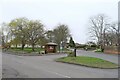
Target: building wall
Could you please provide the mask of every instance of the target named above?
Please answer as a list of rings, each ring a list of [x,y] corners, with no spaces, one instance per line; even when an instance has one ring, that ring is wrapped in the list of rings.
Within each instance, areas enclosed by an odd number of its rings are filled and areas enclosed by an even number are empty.
[[[56,46],[46,46],[45,49],[47,53],[55,53],[56,51]]]

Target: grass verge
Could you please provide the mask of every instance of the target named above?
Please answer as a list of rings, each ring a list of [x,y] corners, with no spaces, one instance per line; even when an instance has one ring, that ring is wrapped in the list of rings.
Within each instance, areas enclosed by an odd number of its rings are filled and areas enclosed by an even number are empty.
[[[113,69],[118,68],[118,65],[116,64],[102,59],[93,57],[82,56],[78,56],[76,57],[64,57],[56,59],[57,62],[62,62],[67,63],[80,65],[94,68],[98,68],[107,69],[108,68],[109,69]]]
[[[35,51],[32,51],[32,48],[24,48],[24,50],[21,50],[21,48],[13,48],[8,50],[19,52],[23,51],[22,52],[30,53],[33,52],[37,52],[44,51],[44,49],[40,48],[35,48]]]

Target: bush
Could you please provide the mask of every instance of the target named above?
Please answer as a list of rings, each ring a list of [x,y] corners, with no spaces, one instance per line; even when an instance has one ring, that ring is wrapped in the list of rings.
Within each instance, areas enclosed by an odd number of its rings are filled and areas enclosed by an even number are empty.
[[[97,52],[102,52],[102,50],[100,49],[97,49],[93,51]]]
[[[83,48],[83,49],[88,45],[81,45],[77,46],[77,48]]]
[[[92,45],[90,46],[96,48],[98,46],[96,45]]]
[[[74,57],[74,52],[69,52],[68,55],[68,57]]]

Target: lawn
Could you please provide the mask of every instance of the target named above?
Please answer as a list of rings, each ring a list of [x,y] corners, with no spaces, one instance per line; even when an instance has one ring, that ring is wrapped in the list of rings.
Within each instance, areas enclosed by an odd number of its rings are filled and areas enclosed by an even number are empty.
[[[32,48],[24,48],[24,50],[21,50],[21,48],[13,48],[9,50],[20,52],[18,51],[21,51],[29,53],[33,52],[33,51],[32,52]],[[34,52],[41,52],[39,51],[44,51],[44,49],[40,48],[35,48],[35,51]]]
[[[59,58],[55,61],[62,62],[63,62],[67,63],[80,65],[89,67],[100,68],[118,68],[118,65],[116,64],[102,59],[93,57],[82,56],[79,56],[75,57],[65,57]]]
[[[21,48],[14,48],[14,47],[8,50],[19,52],[22,52],[20,51],[29,53],[33,52],[33,51],[32,52],[32,48],[24,48],[24,50],[21,50]],[[40,52],[45,50],[44,49],[44,48],[35,48],[35,51],[34,52]],[[61,52],[67,52],[71,50],[64,48],[66,49],[61,50]],[[59,51],[59,49],[56,50]]]

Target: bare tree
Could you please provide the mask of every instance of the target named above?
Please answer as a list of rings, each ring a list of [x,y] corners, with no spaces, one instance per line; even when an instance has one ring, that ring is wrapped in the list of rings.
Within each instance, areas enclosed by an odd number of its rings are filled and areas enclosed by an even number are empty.
[[[107,45],[111,46],[116,45],[117,47],[118,43],[118,38],[119,34],[118,29],[118,24],[116,23],[115,23],[108,24],[109,27],[106,31],[104,39],[106,44],[107,42]]]
[[[108,20],[107,16],[104,15],[104,14],[100,14],[96,16],[90,18],[90,31],[91,37],[95,38],[97,41],[97,42],[101,49],[103,49],[104,44],[104,40],[105,32],[109,26],[106,25],[108,24],[107,21]]]
[[[117,36],[118,38],[119,34],[119,30],[118,23],[113,23],[111,26],[111,27]]]

